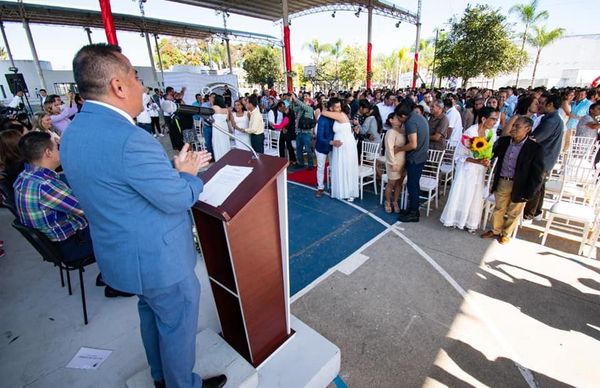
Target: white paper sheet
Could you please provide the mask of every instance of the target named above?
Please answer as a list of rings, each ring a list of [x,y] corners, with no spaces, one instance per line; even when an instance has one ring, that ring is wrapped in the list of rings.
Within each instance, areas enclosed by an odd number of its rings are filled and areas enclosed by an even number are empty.
[[[222,204],[229,196],[241,183],[252,172],[253,168],[249,167],[226,165],[217,172],[204,186],[203,192],[199,195],[199,200],[216,207]]]
[[[82,347],[69,363],[67,364],[66,368],[85,369],[90,369],[94,370],[99,368],[101,364],[105,361],[112,352],[112,350],[97,349],[93,348]]]

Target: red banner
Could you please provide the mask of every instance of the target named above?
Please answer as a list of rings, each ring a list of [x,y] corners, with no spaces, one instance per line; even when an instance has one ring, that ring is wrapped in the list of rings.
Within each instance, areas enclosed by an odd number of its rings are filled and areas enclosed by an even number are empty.
[[[290,73],[292,70],[292,60],[291,56],[290,37],[290,30],[289,26],[284,26],[283,30],[284,36],[284,54],[286,66],[286,73]],[[287,75],[287,88],[289,93],[293,92],[293,80],[291,76]]]
[[[372,68],[372,43],[368,43],[367,48],[367,80],[366,84],[367,90],[371,88]]]
[[[99,0],[101,11],[103,23],[108,43],[112,45],[118,45],[116,30],[114,24],[113,17],[111,9],[110,0]]]

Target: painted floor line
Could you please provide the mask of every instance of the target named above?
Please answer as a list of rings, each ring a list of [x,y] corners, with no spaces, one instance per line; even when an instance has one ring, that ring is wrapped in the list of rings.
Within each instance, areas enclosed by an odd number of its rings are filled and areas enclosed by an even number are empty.
[[[501,347],[510,355],[514,355],[517,353],[503,340],[501,335],[492,322],[489,321],[475,302],[471,301],[463,287],[459,285],[457,281],[430,256],[415,243],[402,233],[404,229],[399,226],[400,222],[391,225],[383,220],[379,217],[363,208],[351,202],[345,201],[340,201],[366,214],[387,228],[380,235],[389,232],[390,230],[398,236],[410,246],[438,272],[463,298],[468,303],[477,311],[483,321]],[[539,386],[531,370],[521,365],[515,361],[516,357],[512,356],[511,359],[530,388],[537,388]],[[332,268],[304,289],[300,291],[304,294],[314,287],[321,281],[331,274],[336,267]],[[289,181],[292,183],[316,191],[313,187]],[[292,298],[291,303],[298,298]],[[302,291],[310,287],[306,292]],[[295,296],[301,292],[294,295]]]

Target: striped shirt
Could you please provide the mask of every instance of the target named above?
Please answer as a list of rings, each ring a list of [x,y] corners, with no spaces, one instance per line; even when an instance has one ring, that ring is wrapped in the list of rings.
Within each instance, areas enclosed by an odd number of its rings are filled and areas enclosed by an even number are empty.
[[[45,168],[25,164],[25,168],[14,182],[15,203],[20,221],[23,225],[31,227],[40,231],[53,241],[63,241],[75,234],[77,230],[84,229],[88,225],[78,201],[73,195],[71,188],[61,180],[56,172]]]

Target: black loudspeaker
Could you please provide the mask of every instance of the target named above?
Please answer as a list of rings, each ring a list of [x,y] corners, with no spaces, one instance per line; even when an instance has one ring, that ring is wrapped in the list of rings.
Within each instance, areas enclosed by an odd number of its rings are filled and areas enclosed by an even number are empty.
[[[14,96],[18,91],[23,91],[24,93],[28,93],[28,88],[22,73],[10,73],[5,75],[6,79],[11,92]]]

